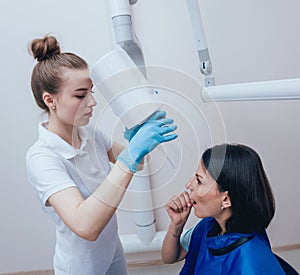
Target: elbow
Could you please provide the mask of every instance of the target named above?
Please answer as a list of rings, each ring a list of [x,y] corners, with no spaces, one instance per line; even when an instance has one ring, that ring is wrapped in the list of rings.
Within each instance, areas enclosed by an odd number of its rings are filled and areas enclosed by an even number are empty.
[[[85,226],[87,227],[82,227],[77,229],[74,233],[81,238],[88,241],[96,241],[99,236],[101,232],[99,229],[95,229]]]
[[[172,259],[166,255],[165,256],[163,252],[161,255],[162,262],[165,264],[172,264],[176,262],[176,260]]]
[[[96,241],[99,235],[100,234],[95,234],[88,232],[77,232],[76,235],[85,240],[90,241]]]
[[[92,234],[89,234],[82,236],[82,238],[88,241],[92,241],[92,242],[97,240],[97,239],[99,235]]]
[[[169,263],[163,256],[162,258],[162,262],[165,264],[169,264]]]
[[[163,257],[162,258],[162,262],[165,264],[172,264],[176,262],[169,259],[167,259]]]

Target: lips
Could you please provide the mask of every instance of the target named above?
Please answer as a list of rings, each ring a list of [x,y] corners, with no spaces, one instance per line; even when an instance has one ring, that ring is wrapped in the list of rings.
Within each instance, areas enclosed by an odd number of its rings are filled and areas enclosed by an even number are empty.
[[[90,113],[86,113],[85,116],[92,116],[92,112],[88,112]]]
[[[191,202],[193,206],[194,205],[198,203],[191,198]]]

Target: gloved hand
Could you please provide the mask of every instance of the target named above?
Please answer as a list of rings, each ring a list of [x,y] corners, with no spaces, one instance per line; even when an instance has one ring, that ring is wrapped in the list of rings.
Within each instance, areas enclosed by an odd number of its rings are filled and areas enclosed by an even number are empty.
[[[168,134],[177,129],[177,125],[170,125],[174,122],[173,119],[162,117],[161,115],[156,119],[149,119],[144,123],[140,126],[136,133],[131,139],[128,145],[119,155],[116,159],[120,160],[134,173],[136,172],[140,163],[144,156],[150,152],[157,147],[160,143],[167,142],[173,140],[177,138],[177,134]]]
[[[140,128],[145,122],[142,123],[137,125],[129,129],[126,127],[125,126],[124,138],[129,141],[132,139],[132,138],[137,132]],[[146,121],[152,120],[156,120],[161,118],[165,118],[166,116],[166,112],[164,111],[157,111],[153,113]]]

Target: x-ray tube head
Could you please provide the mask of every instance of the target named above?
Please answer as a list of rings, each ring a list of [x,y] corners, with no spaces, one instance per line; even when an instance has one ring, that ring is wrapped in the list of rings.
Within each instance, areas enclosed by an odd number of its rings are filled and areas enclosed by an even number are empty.
[[[94,84],[110,105],[115,114],[119,117],[127,128],[130,128],[145,121],[149,116],[159,109],[162,104],[157,91],[151,87],[148,81],[126,52],[121,47],[117,47],[105,55],[94,64],[91,71],[91,78]]]

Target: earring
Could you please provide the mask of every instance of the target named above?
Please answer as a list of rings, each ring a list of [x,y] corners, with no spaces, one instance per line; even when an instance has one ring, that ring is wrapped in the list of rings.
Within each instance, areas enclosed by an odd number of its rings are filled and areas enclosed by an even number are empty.
[[[221,210],[225,209],[223,208],[225,207],[221,206]]]
[[[52,106],[52,108],[54,111],[56,107],[54,106]]]

